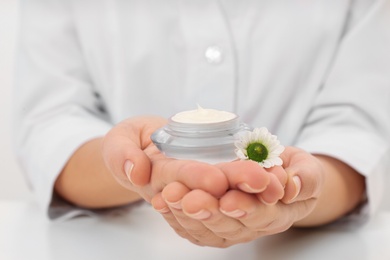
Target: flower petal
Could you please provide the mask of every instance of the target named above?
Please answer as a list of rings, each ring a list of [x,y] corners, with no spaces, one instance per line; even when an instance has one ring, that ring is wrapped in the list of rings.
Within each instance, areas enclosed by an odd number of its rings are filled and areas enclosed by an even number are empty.
[[[248,160],[247,150],[248,146],[253,143],[260,143],[265,146],[268,151],[268,155],[266,159],[258,163],[267,169],[276,165],[282,165],[283,163],[282,159],[278,156],[285,150],[284,146],[280,145],[280,141],[278,140],[276,135],[272,135],[265,126],[260,128],[256,128],[251,131],[244,131],[239,134],[235,135],[236,140],[235,144],[236,148],[236,153],[237,157],[243,160]]]

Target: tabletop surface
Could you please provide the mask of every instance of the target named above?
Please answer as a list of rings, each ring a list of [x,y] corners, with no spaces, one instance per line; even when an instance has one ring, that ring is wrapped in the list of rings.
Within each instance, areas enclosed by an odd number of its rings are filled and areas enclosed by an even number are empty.
[[[46,260],[111,259],[115,260],[128,259],[180,259],[189,260],[196,259],[207,260],[232,259],[236,260],[261,259],[311,259],[368,259],[373,260],[390,259],[390,212],[384,212],[374,217],[368,222],[350,225],[331,225],[326,227],[314,229],[292,229],[284,233],[263,238],[245,244],[241,244],[224,249],[196,246],[176,235],[173,231],[158,213],[154,212],[150,206],[145,204],[134,207],[127,214],[118,216],[92,217],[80,217],[65,221],[57,222],[49,221],[35,203],[31,201],[6,201],[0,201],[0,259],[7,260],[32,259]]]

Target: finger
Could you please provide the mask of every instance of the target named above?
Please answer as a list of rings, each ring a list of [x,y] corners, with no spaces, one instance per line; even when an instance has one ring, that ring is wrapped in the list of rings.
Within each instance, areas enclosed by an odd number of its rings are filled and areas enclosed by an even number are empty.
[[[201,190],[193,190],[182,199],[183,212],[189,217],[200,221],[208,232],[199,233],[199,229],[194,235],[194,232],[190,232],[196,239],[205,243],[205,245],[223,248],[228,247],[236,243],[248,241],[247,231],[239,221],[220,213],[218,200],[209,194]]]
[[[194,190],[185,195],[182,201],[183,212],[188,216],[199,220],[204,226],[210,230],[213,235],[210,239],[218,238],[213,243],[214,246],[222,247],[226,247],[239,242],[245,242],[253,239],[253,234],[242,225],[240,221],[224,214],[220,210],[219,201],[209,194],[201,190]]]
[[[165,201],[163,197],[161,192],[158,193],[152,197],[151,202],[151,204],[155,210],[162,214],[166,214],[171,213],[168,205]]]
[[[149,159],[143,151],[139,148],[139,144],[134,143],[133,141],[126,137],[116,136],[110,133],[104,138],[103,154],[106,165],[116,179],[123,185],[128,188],[130,188],[134,185],[138,186],[142,186],[148,183],[150,178],[150,170],[151,168]]]
[[[214,234],[198,220],[208,218],[210,217],[210,212],[202,209],[198,212],[190,213],[184,213],[182,208],[186,203],[184,198],[188,194],[195,191],[191,191],[180,183],[176,182],[177,183],[172,183],[166,186],[162,192],[162,196],[166,202],[170,209],[176,220],[180,225],[180,233],[188,234],[190,236],[189,240],[197,244],[203,245],[214,246],[220,246],[222,239],[218,237]],[[197,201],[205,201],[205,197],[199,194],[199,197],[197,197]],[[206,202],[209,203],[213,203],[213,200],[217,200],[213,196],[209,195],[213,199]],[[184,229],[186,233],[183,232]]]
[[[190,189],[201,189],[211,194],[216,197],[219,197],[223,195],[229,187],[227,179],[224,173],[220,169],[213,165],[195,161],[168,159],[170,158],[154,160],[152,157],[152,178],[151,183],[154,190],[161,190],[169,183],[177,181],[183,184]]]
[[[198,241],[191,236],[180,224],[177,220],[175,216],[169,208],[169,207],[162,197],[162,193],[158,193],[153,197],[151,201],[153,206],[155,210],[159,212],[175,232],[180,236],[192,242],[192,243],[200,245],[199,241]]]
[[[281,153],[279,157],[282,159],[283,163],[283,167],[285,168],[289,165],[291,165],[291,162],[294,157],[295,155],[296,157],[296,153],[298,149],[299,148],[289,146],[288,145],[282,153]]]
[[[307,200],[313,198],[317,198],[319,194],[321,189],[321,185],[323,184],[323,175],[321,167],[311,165],[311,166],[307,165],[304,169],[295,174],[290,174],[286,187],[286,195],[288,191],[291,196],[292,193],[292,197],[288,200],[288,198],[283,198],[290,203],[297,201],[302,201]]]
[[[283,198],[282,199],[283,202],[288,204],[291,203],[296,202],[294,201],[298,200],[298,195],[300,194],[302,187],[302,183],[301,179],[298,174],[291,174],[288,179],[288,181],[285,188],[285,194]]]
[[[271,175],[270,178],[271,180],[265,191],[262,192],[257,194],[257,195],[261,202],[262,202],[267,205],[272,205],[276,204],[279,200],[283,198],[284,194],[284,188],[280,181],[279,180],[275,175]]]
[[[265,210],[269,207],[261,207],[262,211],[259,211],[259,207],[262,205],[264,206],[257,198],[256,194],[249,194],[241,191],[235,190],[229,190],[220,200],[220,210],[226,215],[230,217],[238,219],[242,224],[246,225],[243,220],[248,220],[250,216],[256,212],[260,215],[264,214],[262,217],[258,217],[256,226],[261,226],[269,215],[266,215],[267,211]],[[248,225],[246,226],[252,227],[256,225]]]
[[[163,190],[161,194],[164,201],[169,207],[182,210],[181,202],[182,198],[191,190],[184,185],[178,182],[173,182],[169,184],[167,184],[167,185]]]
[[[150,178],[150,171],[151,167],[149,158],[143,151],[150,143],[150,137],[151,132],[161,126],[165,121],[157,117],[145,117],[143,118],[134,118],[123,121],[114,127],[112,129],[104,138],[102,150],[104,160],[107,167],[113,174],[116,179],[123,185],[128,188],[130,188],[134,185],[139,186],[143,186],[149,182]]]
[[[221,210],[227,215],[236,214],[236,212],[245,212],[238,219],[245,227],[254,232],[253,236],[258,237],[281,232],[290,227],[295,219],[295,216],[293,212],[288,212],[280,209],[280,202],[272,206],[261,203],[256,197],[256,195],[248,194],[240,191],[232,190],[220,199]]]
[[[180,224],[177,220],[175,216],[170,209],[161,192],[159,193],[158,193],[152,198],[151,203],[155,210],[162,214],[163,217],[174,230],[178,235],[192,242],[193,243],[198,244],[200,245],[199,241],[198,241],[191,236]],[[187,188],[182,185],[174,186],[177,184],[173,183],[170,185],[172,185],[171,189],[175,192],[175,190],[179,192],[179,194],[183,192],[185,193],[189,191]],[[173,201],[177,199],[177,201],[181,202],[181,196],[177,197],[177,196],[176,192],[172,193],[173,197],[169,196],[169,199]],[[179,203],[174,203],[177,204],[181,204]]]
[[[228,180],[231,189],[239,189],[246,192],[251,193],[258,193],[264,191],[267,187],[270,181],[270,173],[268,172],[262,167],[257,163],[253,161],[233,161],[235,162],[223,163],[217,165],[225,174]]]
[[[281,200],[285,203],[292,203],[296,201],[302,201],[317,197],[321,189],[321,186],[323,182],[323,175],[324,177],[323,169],[319,160],[312,155],[302,150],[295,148],[291,148],[287,150],[286,148],[288,157],[285,162],[284,166],[288,176],[288,178],[285,189],[285,197]]]
[[[284,188],[286,184],[288,179],[288,176],[284,168],[280,166],[275,166],[268,169],[266,170],[276,176],[279,181]]]

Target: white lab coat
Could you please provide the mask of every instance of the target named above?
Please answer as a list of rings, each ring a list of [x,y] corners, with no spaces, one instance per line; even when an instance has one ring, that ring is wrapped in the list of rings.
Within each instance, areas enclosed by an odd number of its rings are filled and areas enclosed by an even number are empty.
[[[284,1],[249,0],[167,0],[23,0],[22,4],[20,48],[15,93],[15,138],[16,150],[31,185],[42,205],[47,209],[52,199],[53,184],[62,168],[73,152],[88,140],[103,135],[116,123],[128,117],[146,114],[153,114],[168,117],[179,111],[193,109],[199,104],[204,107],[230,111],[238,114],[244,122],[255,127],[265,126],[281,140],[282,144],[298,146],[310,152],[329,155],[344,161],[366,176],[369,201],[372,212],[383,205],[384,181],[389,175],[386,165],[390,142],[390,0],[307,0]]]

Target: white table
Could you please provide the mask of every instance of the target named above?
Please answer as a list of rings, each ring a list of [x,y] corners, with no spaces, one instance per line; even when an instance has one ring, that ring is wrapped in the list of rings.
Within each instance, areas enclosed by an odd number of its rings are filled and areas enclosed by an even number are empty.
[[[301,260],[308,259],[368,259],[373,260],[390,259],[390,212],[381,214],[363,225],[353,226],[329,226],[321,229],[297,230],[291,230],[286,233],[260,239],[254,242],[238,245],[225,249],[221,249],[196,246],[177,236],[158,214],[147,205],[137,206],[126,216],[115,216],[100,218],[81,217],[63,222],[50,222],[32,201],[0,201],[0,260],[22,260],[26,259],[37,260],[88,260],[155,259],[177,259],[190,260],[194,259],[209,260],[230,259],[239,260],[262,259],[297,259]]]

